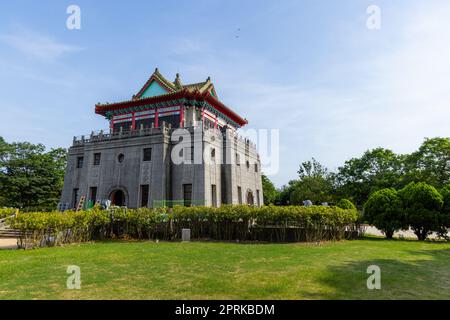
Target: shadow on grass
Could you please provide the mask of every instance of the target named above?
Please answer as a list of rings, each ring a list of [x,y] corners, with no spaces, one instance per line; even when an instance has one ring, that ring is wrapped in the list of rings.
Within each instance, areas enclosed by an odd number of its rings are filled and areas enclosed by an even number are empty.
[[[371,259],[361,260],[327,268],[326,276],[321,278],[320,282],[331,290],[324,298],[331,299],[450,299],[450,249],[435,250],[405,251],[403,256],[396,259]],[[367,279],[372,275],[367,272],[367,268],[372,265],[377,265],[381,271],[381,290],[368,290],[367,285]],[[381,241],[377,238],[372,241]],[[393,240],[397,242],[406,240]],[[311,295],[311,299],[317,298]]]

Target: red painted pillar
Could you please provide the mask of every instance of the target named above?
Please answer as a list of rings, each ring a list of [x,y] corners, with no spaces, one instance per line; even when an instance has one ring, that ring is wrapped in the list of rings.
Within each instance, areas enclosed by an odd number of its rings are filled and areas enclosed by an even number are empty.
[[[135,112],[133,112],[132,115],[132,130],[136,130],[136,125],[135,116]]]
[[[179,127],[181,128],[184,127],[184,108],[182,105],[180,108],[180,123]]]
[[[156,108],[155,115],[155,128],[158,128],[159,126],[159,110],[160,109]]]
[[[114,118],[112,115],[110,122],[110,133],[113,133],[114,129]]]
[[[218,127],[218,119],[216,115],[215,117],[215,125],[214,126],[216,130]]]

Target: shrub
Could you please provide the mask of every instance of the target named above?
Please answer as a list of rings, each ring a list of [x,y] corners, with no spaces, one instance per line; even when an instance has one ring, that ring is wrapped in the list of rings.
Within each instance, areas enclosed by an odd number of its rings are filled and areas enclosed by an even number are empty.
[[[141,239],[155,239],[172,240],[181,239],[181,228],[190,228],[192,239],[238,240],[281,241],[316,241],[332,239],[336,240],[353,237],[359,234],[355,225],[358,218],[358,211],[332,207],[317,206],[307,207],[298,206],[280,207],[269,206],[260,208],[242,205],[238,206],[228,206],[218,208],[200,207],[185,207],[177,206],[172,209],[164,208],[152,209],[144,208],[135,210],[118,208],[102,211],[96,208],[87,211],[71,212],[50,212],[24,213],[11,220],[12,227],[21,231],[20,246],[26,248],[37,246],[59,245],[67,243],[119,237]]]
[[[442,188],[441,192],[440,192],[443,198],[443,208],[442,208],[444,213],[450,214],[450,184],[448,184],[443,188]],[[448,227],[450,227],[449,225]]]
[[[443,203],[442,212],[441,219],[442,217],[441,230],[439,231],[439,235],[444,238],[448,238],[448,230],[450,227],[450,184],[447,184],[440,192],[443,198]]]
[[[417,236],[419,240],[424,240],[434,231],[438,232],[442,229],[443,217],[443,213],[441,212],[443,204],[443,196],[432,186],[422,182],[418,183],[411,183],[398,192],[403,201],[407,222]]]
[[[16,209],[12,208],[0,208],[0,219],[1,219],[14,215],[16,211]]]
[[[405,216],[403,211],[401,199],[398,195],[396,190],[392,189],[382,189],[371,194],[364,207],[364,217],[368,223],[373,225],[384,232],[384,233],[388,239],[392,239],[394,232],[404,228],[407,226]]]
[[[346,199],[342,199],[336,204],[337,206],[338,207],[344,209],[349,209],[356,210],[356,207],[350,200]]]

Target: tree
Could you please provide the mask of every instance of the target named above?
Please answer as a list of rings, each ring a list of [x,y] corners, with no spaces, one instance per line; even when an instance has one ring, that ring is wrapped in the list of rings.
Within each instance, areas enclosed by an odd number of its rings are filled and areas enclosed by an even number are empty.
[[[51,150],[47,152],[42,144],[34,145],[26,142],[7,144],[1,138],[0,143],[0,193],[2,197],[0,205],[4,206],[21,208],[30,207],[55,207],[60,197],[63,183],[66,160],[66,151],[60,148]],[[2,150],[6,150],[1,154]]]
[[[342,199],[335,205],[338,207],[344,209],[351,209],[356,210],[356,207],[350,200],[346,199]]]
[[[262,175],[262,184],[263,188],[264,204],[267,205],[271,204],[275,204],[278,197],[279,197],[279,193],[272,182],[268,177],[263,174]]]
[[[440,190],[442,191],[440,192],[443,198],[444,203],[443,206],[443,212],[450,214],[450,184],[448,184]]]
[[[333,189],[329,172],[324,166],[319,163],[316,159],[312,158],[313,159],[302,163],[298,171],[299,177],[300,179],[293,184],[293,189],[290,195],[290,203],[294,205],[301,205],[306,200],[310,200],[314,203],[331,202],[333,199],[332,195]]]
[[[417,183],[411,183],[398,192],[403,201],[407,222],[414,231],[419,240],[424,240],[434,231],[438,232],[442,229],[443,215],[442,211],[443,201],[443,197],[434,187],[422,182]]]
[[[385,234],[387,239],[392,239],[394,232],[407,227],[406,220],[402,206],[402,202],[396,190],[388,188],[372,193],[364,206],[364,219],[370,224],[381,230]]]
[[[439,235],[444,238],[448,238],[448,230],[450,227],[450,184],[447,184],[446,186],[441,189],[441,194],[443,198],[442,217],[443,220],[441,224],[442,226],[441,230],[439,231]]]
[[[290,205],[291,203],[291,196],[295,188],[299,181],[300,180],[290,180],[287,185],[285,185],[280,189],[276,203],[278,205]]]
[[[399,186],[403,172],[403,164],[404,156],[397,155],[390,150],[381,148],[366,151],[361,158],[354,158],[345,162],[344,166],[338,168],[338,171],[335,177],[337,192],[342,196],[353,199],[359,205],[363,204],[373,192],[386,188],[395,188]]]
[[[437,137],[432,139],[427,138],[420,147],[419,150],[407,156],[405,160],[405,182],[424,182],[437,188],[441,188],[450,183],[450,138],[445,138]]]

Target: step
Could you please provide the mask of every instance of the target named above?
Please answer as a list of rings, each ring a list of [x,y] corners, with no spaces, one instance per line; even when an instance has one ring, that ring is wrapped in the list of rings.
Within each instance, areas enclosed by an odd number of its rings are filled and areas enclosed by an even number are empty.
[[[12,229],[3,229],[1,230],[0,231],[0,238],[16,238],[20,236],[20,231]]]

